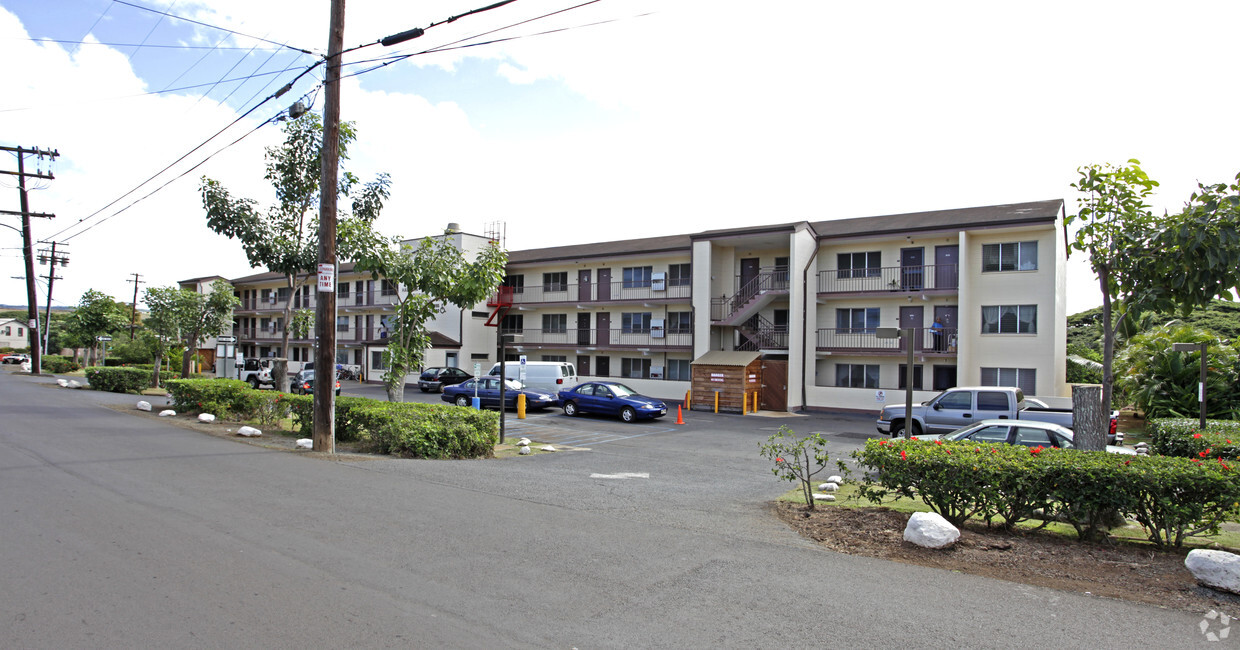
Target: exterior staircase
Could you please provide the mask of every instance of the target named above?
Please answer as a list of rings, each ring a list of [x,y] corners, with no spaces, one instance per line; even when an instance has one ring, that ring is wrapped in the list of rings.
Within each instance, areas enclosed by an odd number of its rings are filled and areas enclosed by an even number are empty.
[[[789,292],[788,273],[786,269],[777,267],[763,268],[757,276],[740,288],[738,292],[731,297],[725,296],[712,300],[712,321],[714,325],[736,326],[746,322],[778,297],[787,296]]]

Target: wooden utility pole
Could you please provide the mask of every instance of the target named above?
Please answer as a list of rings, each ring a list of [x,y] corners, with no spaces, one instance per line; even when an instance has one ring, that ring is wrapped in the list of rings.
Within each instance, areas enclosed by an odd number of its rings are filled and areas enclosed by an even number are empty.
[[[57,250],[58,242],[52,241],[49,255],[46,251],[40,251],[40,264],[46,262],[49,266],[49,271],[46,277],[48,281],[48,295],[44,320],[43,345],[43,354],[49,354],[48,348],[50,344],[50,316],[54,283],[54,279],[61,279],[56,274],[56,266],[59,262],[62,267],[67,265],[68,259],[67,253],[62,252],[58,255]]]
[[[316,312],[317,347],[315,377],[313,450],[334,454],[334,421],[336,325],[336,279],[337,264],[336,235],[340,118],[340,72],[344,35],[345,0],[332,0],[325,84],[325,100],[321,158],[319,250],[318,261],[318,298]]]
[[[140,275],[137,273],[133,273],[133,280],[127,280],[127,282],[133,282],[135,286],[131,313],[130,340],[133,341],[135,337],[136,319],[136,304],[138,295],[139,285],[145,281],[139,281]]]
[[[22,218],[23,249],[28,302],[28,320],[27,325],[29,346],[31,351],[31,374],[41,374],[41,348],[39,344],[39,332],[36,281],[34,266],[33,237],[31,231],[30,216],[50,217],[55,215],[33,214],[29,211],[27,191],[25,183],[26,176],[50,180],[55,178],[49,171],[46,175],[41,172],[27,173],[24,167],[25,156],[29,154],[37,155],[41,158],[47,156],[53,160],[59,155],[57,151],[51,151],[18,147],[0,147],[0,151],[7,151],[16,153],[18,172],[0,172],[17,176],[20,196],[20,214]]]

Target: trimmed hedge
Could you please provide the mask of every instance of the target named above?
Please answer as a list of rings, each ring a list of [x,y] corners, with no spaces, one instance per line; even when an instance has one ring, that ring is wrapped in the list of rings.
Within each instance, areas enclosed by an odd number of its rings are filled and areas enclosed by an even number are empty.
[[[41,370],[48,373],[61,374],[78,371],[81,367],[80,364],[68,357],[60,355],[45,355],[41,357]]]
[[[86,370],[86,377],[91,387],[96,390],[121,393],[140,392],[151,385],[152,377],[151,372],[135,368],[111,367],[93,367]]]
[[[918,499],[956,525],[973,515],[989,523],[998,517],[1006,527],[1042,512],[1041,518],[1063,520],[1073,526],[1080,539],[1093,539],[1116,513],[1142,524],[1156,547],[1181,546],[1185,537],[1204,532],[1217,532],[1220,522],[1240,517],[1240,483],[1232,466],[1224,457],[1190,458],[1132,456],[1064,449],[977,443],[869,440],[864,448],[852,454],[860,464],[871,469],[861,487],[861,495],[877,503],[890,493]]]
[[[1206,420],[1206,431],[1199,430],[1200,419],[1165,418],[1150,420],[1147,424],[1147,431],[1151,438],[1151,451],[1158,454],[1191,458],[1220,457],[1236,460],[1240,458],[1240,422],[1232,421]]]
[[[243,420],[259,419],[265,422],[278,420],[285,407],[279,405],[292,396],[253,390],[246,381],[227,379],[180,379],[166,382],[166,386],[173,399],[173,406],[177,411],[210,413],[222,418],[230,417]]]
[[[445,404],[398,403],[343,396],[336,399],[336,438],[343,441],[363,441],[373,452],[409,458],[452,459],[491,457],[498,438],[498,413]],[[295,423],[303,434],[313,431],[313,396],[288,396]]]

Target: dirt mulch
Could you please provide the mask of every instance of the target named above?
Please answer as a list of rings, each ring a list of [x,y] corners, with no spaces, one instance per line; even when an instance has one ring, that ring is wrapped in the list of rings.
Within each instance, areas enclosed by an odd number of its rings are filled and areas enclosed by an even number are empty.
[[[800,504],[780,502],[774,506],[779,517],[805,537],[838,552],[956,571],[1014,582],[1132,601],[1199,614],[1213,609],[1230,614],[1240,612],[1240,597],[1199,586],[1184,565],[1185,551],[1156,551],[1144,546],[1119,542],[1085,543],[1057,535],[1023,531],[1005,532],[978,524],[966,524],[957,543],[947,550],[928,549],[903,541],[903,531],[910,515],[882,508],[858,508],[822,505],[809,512]]]

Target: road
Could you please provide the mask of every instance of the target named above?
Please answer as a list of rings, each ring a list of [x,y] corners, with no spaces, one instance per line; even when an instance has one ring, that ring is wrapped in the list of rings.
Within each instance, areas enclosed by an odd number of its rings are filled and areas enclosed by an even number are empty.
[[[770,418],[689,414],[683,427],[664,420],[630,425],[599,419],[570,419],[549,411],[518,424],[534,434],[605,434],[575,451],[511,459],[454,462],[398,460],[333,461],[255,447],[106,409],[101,403],[133,403],[138,398],[56,388],[50,380],[0,372],[0,485],[4,510],[0,538],[0,646],[25,648],[378,647],[889,647],[933,645],[965,647],[1188,646],[1201,644],[1200,616],[824,551],[794,534],[768,513],[768,502],[790,487],[774,479],[756,447],[781,422],[799,431],[828,430],[835,456],[857,446],[868,433],[866,419],[843,417]]]

